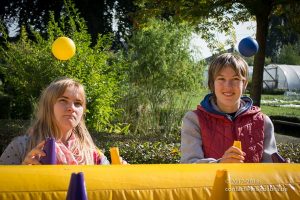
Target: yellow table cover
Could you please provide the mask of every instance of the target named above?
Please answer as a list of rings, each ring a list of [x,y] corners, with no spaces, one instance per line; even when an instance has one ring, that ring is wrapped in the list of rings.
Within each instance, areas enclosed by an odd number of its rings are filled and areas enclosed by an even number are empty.
[[[234,199],[291,199],[293,200],[300,199],[300,164],[268,164],[263,164],[156,164],[134,165],[82,166],[60,165],[20,166],[0,166],[0,199],[14,199],[18,200],[41,199],[45,200],[66,199],[67,192],[72,172],[73,173],[83,172],[85,181],[88,199],[107,200],[115,199],[120,200],[144,199],[149,200],[165,199],[170,200],[205,199],[212,199],[212,192],[231,192],[230,196]],[[214,184],[217,172],[221,170],[227,172],[230,178],[223,181],[227,183],[216,187]]]

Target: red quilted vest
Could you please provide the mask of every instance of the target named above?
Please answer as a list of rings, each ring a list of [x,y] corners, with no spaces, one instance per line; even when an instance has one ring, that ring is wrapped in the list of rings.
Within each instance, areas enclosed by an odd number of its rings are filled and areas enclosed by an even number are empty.
[[[241,141],[242,149],[246,154],[244,162],[249,163],[257,163],[261,161],[263,152],[264,130],[264,120],[263,115],[260,111],[260,108],[253,106],[252,108],[238,116],[232,121],[224,116],[218,115],[208,112],[202,107],[198,105],[197,110],[193,111],[197,114],[199,120],[202,142],[202,146],[205,158],[213,158],[218,159],[222,157],[224,153],[229,147],[233,145],[234,140],[237,140]]]

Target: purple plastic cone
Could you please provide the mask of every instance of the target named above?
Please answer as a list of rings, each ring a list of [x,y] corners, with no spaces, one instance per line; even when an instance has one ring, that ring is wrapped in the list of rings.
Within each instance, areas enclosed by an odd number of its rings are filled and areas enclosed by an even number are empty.
[[[81,172],[77,174],[77,196],[78,194],[77,199],[80,200],[87,200],[87,195],[85,183],[84,178],[84,174]]]
[[[68,190],[67,194],[67,198],[65,199],[69,200],[73,200],[76,199],[77,183],[77,175],[76,173],[72,173],[71,176],[71,177]]]
[[[45,145],[43,149],[46,154],[46,156],[42,157],[40,160],[41,163],[44,164],[52,165],[56,164],[56,156],[55,143],[55,139],[53,138],[48,138],[46,141]]]
[[[287,163],[287,161],[280,155],[276,152],[271,155],[271,156],[273,163]]]
[[[72,173],[71,177],[67,194],[67,196],[66,200],[87,200],[87,194],[85,185],[84,176],[82,172],[81,172],[77,174],[76,173]]]

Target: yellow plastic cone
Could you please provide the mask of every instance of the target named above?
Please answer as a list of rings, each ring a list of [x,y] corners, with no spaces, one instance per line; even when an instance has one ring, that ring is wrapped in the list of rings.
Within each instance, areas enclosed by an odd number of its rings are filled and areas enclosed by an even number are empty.
[[[110,148],[111,162],[113,164],[121,164],[119,153],[119,151],[118,147],[112,147]]]
[[[233,196],[231,190],[231,183],[230,176],[227,170],[217,170],[214,182],[212,193],[211,200],[233,200]]]
[[[241,151],[242,149],[241,141],[234,141],[233,146],[234,146],[240,149]]]

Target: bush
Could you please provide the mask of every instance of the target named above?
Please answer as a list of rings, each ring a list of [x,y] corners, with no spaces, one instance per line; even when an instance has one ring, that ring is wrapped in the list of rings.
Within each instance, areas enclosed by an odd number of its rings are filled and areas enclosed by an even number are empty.
[[[289,158],[291,162],[298,163],[300,163],[300,144],[289,143],[283,144],[285,143],[280,143],[278,144],[277,145],[278,151],[281,156],[285,158]]]
[[[109,147],[117,146],[120,150],[120,154],[128,163],[133,164],[162,164],[175,163],[179,163],[180,159],[180,155],[179,151],[180,143],[167,143],[158,141],[152,142],[145,142],[147,141],[142,142],[137,140],[131,140],[133,141],[121,142],[114,142],[105,144],[106,146],[105,151],[108,158],[110,161]]]
[[[120,155],[128,162],[132,164],[146,164],[179,163],[180,159],[180,134],[175,134],[171,137],[163,137],[160,135],[150,135],[147,137],[134,136],[130,135],[121,135],[105,133],[100,134],[96,132],[91,132],[92,136],[97,146],[104,151],[105,154],[108,158],[110,160],[109,148],[114,146],[119,147]],[[13,120],[0,120],[0,155],[2,153],[13,137],[24,134],[26,129],[29,124],[29,121]],[[300,144],[288,143],[278,143],[277,146],[279,152],[282,156],[286,158],[290,158],[292,162],[300,163]]]
[[[182,111],[188,109],[192,95],[197,92],[200,88],[202,82],[204,66],[201,62],[196,62],[191,58],[189,47],[192,29],[188,25],[182,24],[177,24],[172,21],[149,20],[148,24],[140,30],[134,32],[128,43],[129,45],[128,50],[124,53],[127,59],[128,65],[128,92],[124,98],[120,102],[120,106],[125,109],[122,121],[130,123],[130,130],[135,133],[142,134],[146,134],[156,132],[160,132],[163,134],[169,134],[178,131],[181,121],[183,115]]]
[[[300,41],[298,41],[298,42],[294,44],[290,44],[284,45],[280,52],[279,56],[278,57],[278,64],[282,64],[299,65],[300,63]]]
[[[19,120],[9,120],[1,119],[0,122],[0,156],[4,150],[9,143],[10,143],[13,138],[21,135],[25,134],[30,122],[29,121]]]
[[[173,143],[169,143],[158,141],[149,142],[145,141],[133,140],[132,141],[120,142],[121,141],[115,142],[111,142],[100,144],[106,146],[104,149],[105,155],[110,159],[109,151],[109,147],[117,146],[120,150],[120,155],[128,162],[132,164],[145,164],[180,163],[180,142]],[[277,146],[279,154],[285,158],[289,158],[292,162],[296,163],[300,163],[300,144],[289,143],[283,144],[285,143],[278,143]]]
[[[91,132],[92,136],[97,146],[104,151],[105,155],[110,159],[109,147],[119,147],[120,155],[128,162],[132,164],[142,164],[175,163],[179,163],[180,159],[180,154],[179,150],[180,146],[180,134],[174,134],[170,137],[166,137],[160,134],[134,135],[131,134],[127,135],[119,135],[115,134],[101,133],[101,134]]]
[[[262,91],[262,94],[275,95],[283,95],[286,90],[282,89],[268,89],[264,88]]]
[[[99,147],[103,150],[106,156],[110,159],[109,151],[109,147],[119,147],[120,155],[128,162],[132,164],[145,164],[180,163],[180,134],[173,135],[172,139],[171,137],[166,138],[162,136],[156,135],[152,135],[148,137],[140,137],[126,136],[106,134],[93,134],[97,145]],[[290,158],[291,162],[300,163],[300,144],[290,143],[277,143],[278,153],[285,158]],[[99,137],[97,136],[102,135]]]
[[[10,105],[12,100],[9,96],[4,94],[1,91],[0,93],[0,111],[1,109],[0,115],[0,119],[7,119],[11,116],[9,116],[10,112]]]
[[[175,143],[153,142],[143,142],[135,140],[130,142],[129,141],[125,142],[118,142],[106,143],[110,146],[118,146],[120,150],[120,155],[128,162],[132,164],[145,164],[180,163],[180,143]],[[278,147],[279,154],[285,158],[289,158],[292,162],[296,163],[300,163],[300,144],[289,143],[287,144],[280,143],[276,146]],[[110,160],[109,149],[107,145],[107,148],[104,147],[106,154]]]
[[[87,116],[86,114],[87,125],[92,129],[99,131],[106,131],[115,125],[113,123],[120,110],[115,108],[115,104],[121,95],[123,90],[121,81],[124,81],[122,61],[115,59],[113,54],[110,50],[111,44],[111,37],[108,35],[100,35],[95,46],[91,47],[91,38],[87,31],[86,24],[72,4],[66,6],[59,22],[56,22],[52,13],[47,30],[49,38],[45,39],[36,31],[33,39],[28,39],[26,30],[22,28],[20,39],[16,42],[11,42],[6,41],[5,47],[0,47],[0,74],[4,74],[4,84],[5,92],[11,99],[10,117],[16,119],[29,119],[33,112],[37,100],[43,88],[56,78],[62,76],[67,76],[79,80],[86,87],[87,101]],[[68,36],[76,43],[76,55],[68,61],[60,61],[55,59],[51,54],[51,45],[55,39],[60,36]]]

